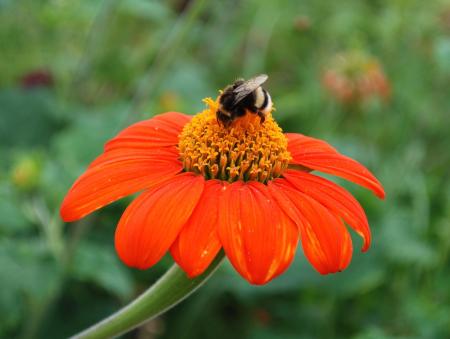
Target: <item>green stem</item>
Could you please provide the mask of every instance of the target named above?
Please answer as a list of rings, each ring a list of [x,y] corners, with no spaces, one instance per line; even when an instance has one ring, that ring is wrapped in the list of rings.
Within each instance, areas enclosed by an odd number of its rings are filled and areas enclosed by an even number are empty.
[[[221,251],[203,274],[190,280],[183,271],[175,264],[153,285],[146,291],[128,305],[123,308],[109,317],[74,336],[72,338],[94,339],[115,337],[120,335],[137,327],[141,324],[161,314],[177,304],[187,297],[203,284],[214,272],[222,261],[225,252]]]

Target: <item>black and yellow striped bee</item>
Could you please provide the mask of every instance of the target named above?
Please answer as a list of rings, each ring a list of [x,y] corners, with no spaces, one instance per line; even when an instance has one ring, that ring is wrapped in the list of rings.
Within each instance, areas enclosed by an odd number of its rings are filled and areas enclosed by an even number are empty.
[[[227,86],[223,91],[219,98],[219,108],[216,113],[217,121],[227,127],[236,119],[245,115],[247,111],[258,115],[263,123],[267,114],[272,110],[272,102],[270,94],[260,86],[269,78],[266,74],[261,74],[248,80],[238,79],[232,84]]]

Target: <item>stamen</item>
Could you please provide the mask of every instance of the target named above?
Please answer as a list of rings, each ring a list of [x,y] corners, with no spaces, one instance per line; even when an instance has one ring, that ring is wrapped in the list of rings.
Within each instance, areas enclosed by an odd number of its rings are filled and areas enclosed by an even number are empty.
[[[271,114],[267,115],[263,124],[256,114],[248,113],[243,117],[236,119],[228,128],[218,123],[216,117],[216,113],[219,103],[209,98],[204,101],[209,107],[194,117],[184,128],[180,136],[179,148],[181,160],[185,171],[195,172],[202,175],[208,179],[218,179],[230,182],[239,180],[246,181],[254,180],[264,183],[280,176],[288,166],[291,156],[287,149],[287,140],[281,129],[274,120]]]

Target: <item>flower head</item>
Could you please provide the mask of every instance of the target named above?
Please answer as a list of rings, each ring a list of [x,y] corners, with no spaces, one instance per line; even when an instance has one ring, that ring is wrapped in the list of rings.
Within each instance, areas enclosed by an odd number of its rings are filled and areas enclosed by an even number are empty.
[[[389,82],[378,60],[359,51],[354,51],[348,53],[338,54],[332,61],[327,70],[323,73],[322,80],[324,87],[339,101],[345,103],[358,103],[376,97],[383,99],[389,98],[391,90]]]
[[[127,208],[120,220],[115,235],[115,244],[119,257],[129,266],[146,269],[158,262],[168,251],[189,277],[195,277],[205,271],[222,247],[234,267],[245,279],[254,284],[264,284],[285,271],[293,259],[300,238],[305,255],[318,272],[325,274],[340,271],[346,268],[352,257],[352,242],[344,221],[363,238],[363,252],[369,248],[371,239],[369,226],[363,209],[353,196],[343,188],[310,172],[315,170],[340,176],[370,189],[380,198],[384,198],[384,191],[378,180],[361,164],[341,154],[326,142],[299,134],[284,134],[270,113],[262,124],[258,116],[248,113],[228,127],[219,124],[216,119],[217,101],[206,99],[207,109],[193,117],[175,112],[165,113],[130,126],[106,143],[103,154],[92,162],[84,174],[75,182],[62,203],[61,216],[66,221],[74,221],[116,200],[139,191],[143,191]]]

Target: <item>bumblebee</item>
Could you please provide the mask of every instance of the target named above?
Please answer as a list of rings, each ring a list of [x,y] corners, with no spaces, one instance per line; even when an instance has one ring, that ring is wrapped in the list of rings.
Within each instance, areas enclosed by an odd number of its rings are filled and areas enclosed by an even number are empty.
[[[267,114],[272,110],[272,101],[269,93],[260,86],[269,78],[266,74],[261,74],[248,80],[238,79],[233,84],[229,85],[224,89],[219,98],[219,107],[216,113],[217,121],[227,127],[236,119],[243,116],[248,112],[259,115],[261,123],[263,123]]]

